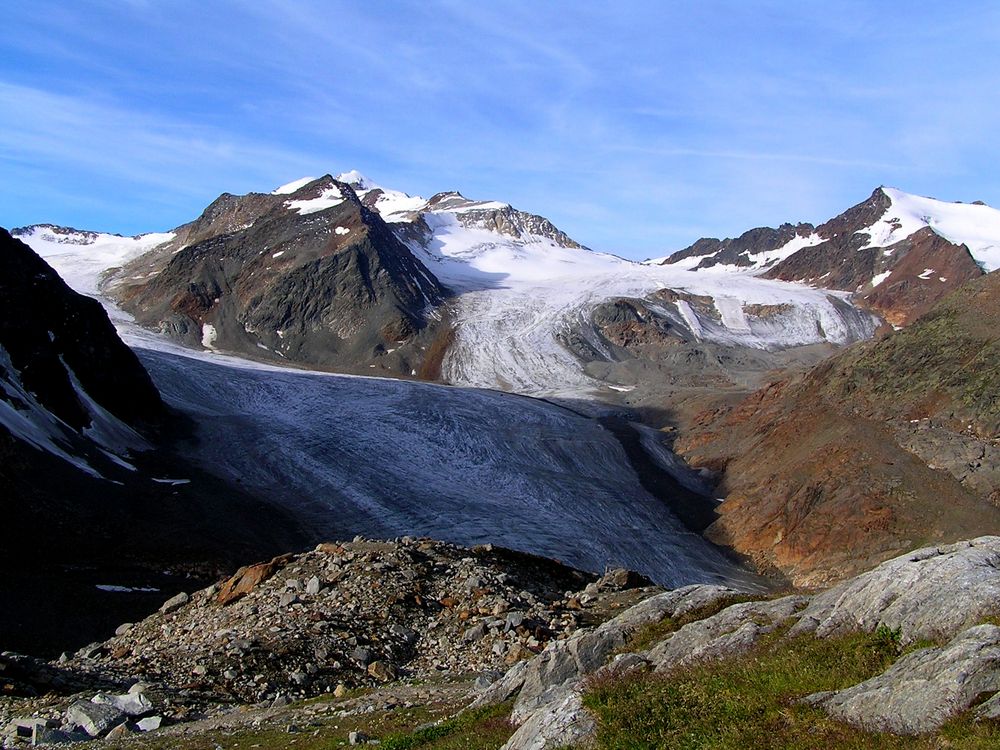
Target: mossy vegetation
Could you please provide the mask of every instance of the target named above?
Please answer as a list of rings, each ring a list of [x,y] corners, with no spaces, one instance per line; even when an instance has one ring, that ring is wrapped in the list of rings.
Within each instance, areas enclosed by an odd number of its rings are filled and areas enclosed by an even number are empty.
[[[882,672],[900,655],[899,638],[888,628],[874,632],[824,640],[806,636],[789,639],[778,632],[761,642],[751,653],[739,658],[693,665],[665,675],[642,674],[591,682],[584,703],[599,719],[598,747],[612,749],[677,748],[685,750],[806,749],[857,750],[918,748],[996,748],[1000,742],[1000,728],[992,723],[976,723],[967,717],[950,722],[938,736],[914,738],[864,732],[831,719],[822,710],[797,702],[811,693],[845,688]]]
[[[156,732],[119,741],[106,742],[108,747],[150,750],[197,750],[242,749],[277,750],[287,748],[298,750],[331,750],[348,746],[349,732],[356,731],[378,740],[380,749],[396,750],[498,750],[513,733],[515,728],[509,721],[511,702],[489,706],[460,713],[461,702],[344,716],[317,717],[302,724],[291,716],[283,720],[275,719],[258,729],[213,730],[181,735]],[[296,706],[315,705],[316,701],[298,703]],[[295,725],[294,731],[289,731],[288,725]]]
[[[972,421],[983,431],[992,434],[1000,424],[1000,369],[994,366],[1000,356],[1000,337],[997,326],[1000,321],[1000,278],[986,276],[959,289],[911,326],[883,339],[855,348],[852,354],[837,359],[826,383],[827,392],[844,398],[861,396],[879,413],[891,416],[906,413],[911,419],[959,409],[958,418]]]

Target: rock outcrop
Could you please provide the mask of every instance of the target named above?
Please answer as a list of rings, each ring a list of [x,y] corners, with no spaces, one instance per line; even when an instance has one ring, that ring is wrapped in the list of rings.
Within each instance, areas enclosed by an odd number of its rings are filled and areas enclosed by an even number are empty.
[[[664,675],[693,663],[736,658],[752,649],[765,636],[777,633],[782,638],[831,637],[892,627],[904,642],[932,638],[943,644],[905,654],[881,675],[840,691],[801,697],[802,703],[823,708],[833,717],[869,731],[912,735],[931,732],[985,698],[990,698],[977,713],[987,719],[1000,696],[1000,626],[976,623],[999,612],[1000,566],[996,566],[1000,537],[983,537],[944,548],[923,548],[883,564],[866,574],[817,596],[794,596],[732,604],[665,635],[644,652],[620,654],[620,646],[588,649],[586,659],[579,658],[580,644],[622,644],[622,634],[636,623],[680,616],[731,595],[714,587],[690,587],[654,596],[595,629],[577,632],[568,640],[555,642],[524,666],[519,665],[508,674],[524,680],[511,717],[520,726],[504,750],[551,749],[594,739],[596,723],[581,702],[588,676],[610,680],[634,670],[654,669]]]
[[[902,643],[951,638],[962,630],[1000,612],[1000,537],[984,537],[945,546],[926,548],[889,560],[872,570],[816,595],[802,612],[792,634],[811,631],[822,638],[860,630],[872,631],[881,625],[899,630]]]
[[[903,656],[884,673],[855,686],[826,695],[815,696],[811,703],[822,707],[833,717],[872,732],[889,732],[905,735],[923,734],[938,729],[949,719],[966,710],[984,695],[996,695],[1000,687],[1000,626],[984,624],[963,631],[944,646],[921,649]]]

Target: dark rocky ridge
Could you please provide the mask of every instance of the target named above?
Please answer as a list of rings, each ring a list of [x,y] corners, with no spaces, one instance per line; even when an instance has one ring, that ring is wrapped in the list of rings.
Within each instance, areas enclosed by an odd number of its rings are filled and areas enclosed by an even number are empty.
[[[78,643],[123,617],[144,616],[154,605],[149,596],[102,592],[95,585],[111,583],[170,589],[185,577],[162,574],[163,566],[178,566],[187,573],[210,575],[221,566],[298,544],[302,537],[287,516],[184,461],[172,451],[174,443],[188,438],[188,425],[168,410],[139,359],[120,339],[100,303],[73,291],[30,248],[0,229],[0,400],[16,430],[0,425],[0,515],[3,519],[0,589],[0,648],[26,648],[45,654],[57,643]],[[142,432],[146,440],[130,432],[130,452],[101,443],[104,429],[116,430],[114,418]],[[24,436],[44,435],[52,451],[27,441]],[[181,478],[175,485],[163,478]]]
[[[690,257],[711,256],[704,258],[696,268],[708,268],[718,264],[730,264],[740,266],[747,266],[751,264],[749,256],[772,250],[785,244],[796,236],[808,236],[814,229],[813,225],[806,223],[793,224],[785,223],[776,229],[769,227],[761,227],[748,230],[737,238],[728,238],[720,240],[715,238],[701,238],[690,246],[671,255],[664,263],[672,263]]]
[[[71,290],[54,271],[26,245],[0,228],[0,305],[5,313],[0,318],[0,346],[6,352],[15,373],[2,373],[7,377],[15,376],[28,391],[32,392],[46,409],[74,428],[81,429],[91,425],[90,413],[72,382],[74,376],[86,394],[107,411],[134,427],[149,426],[164,416],[164,409],[156,388],[133,352],[121,342],[100,303]]]
[[[214,329],[211,346],[259,358],[370,373],[370,369],[408,375],[420,368],[424,350],[437,335],[432,312],[449,293],[397,238],[378,214],[361,203],[350,186],[325,176],[288,195],[221,196],[198,220],[180,228],[171,244],[133,262],[115,276],[107,288],[141,324],[156,327],[189,345],[202,345],[206,325]],[[315,199],[328,190],[339,190],[344,200],[337,205],[303,215],[285,205],[289,202]]]

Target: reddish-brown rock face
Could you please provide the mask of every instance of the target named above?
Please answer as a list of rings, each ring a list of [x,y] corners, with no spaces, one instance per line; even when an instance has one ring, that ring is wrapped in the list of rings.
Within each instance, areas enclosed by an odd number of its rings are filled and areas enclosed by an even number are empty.
[[[885,253],[895,258],[889,276],[862,297],[867,304],[895,327],[907,326],[929,310],[949,293],[983,274],[966,247],[956,245],[941,237],[928,227],[915,233],[903,241],[885,249]]]
[[[237,572],[222,584],[216,598],[216,602],[222,606],[234,602],[248,594],[286,565],[294,556],[290,554],[285,554],[269,561],[240,568]]]
[[[776,569],[800,585],[823,585],[864,570],[894,554],[921,544],[950,541],[985,533],[1000,533],[1000,514],[994,500],[1000,486],[1000,344],[1000,275],[991,274],[968,284],[942,301],[909,329],[852,348],[801,377],[777,381],[734,407],[706,413],[674,446],[693,464],[722,472],[720,518],[707,532],[709,537],[751,557],[760,567]],[[935,239],[926,237],[927,245],[912,248],[914,268],[933,256]]]

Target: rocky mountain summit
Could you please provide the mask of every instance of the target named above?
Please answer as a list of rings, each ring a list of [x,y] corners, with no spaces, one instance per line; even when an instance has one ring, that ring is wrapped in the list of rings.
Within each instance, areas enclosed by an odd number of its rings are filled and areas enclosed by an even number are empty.
[[[378,214],[364,205],[350,186],[327,175],[283,194],[221,195],[198,219],[175,230],[172,240],[128,263],[108,280],[104,288],[142,324],[157,328],[189,345],[236,352],[253,357],[353,370],[377,367],[398,374],[411,374],[421,365],[421,349],[432,339],[430,314],[443,300],[448,292],[427,269],[396,237]]]
[[[0,701],[5,747],[78,740],[107,735],[144,747],[142,731],[171,736],[180,748],[224,733],[234,739],[275,742],[274,729],[356,744],[378,739],[377,726],[409,727],[410,739],[447,736],[485,716],[509,718],[491,725],[481,747],[528,748],[586,747],[607,730],[601,696],[639,684],[654,692],[694,668],[706,669],[827,640],[848,648],[859,636],[884,645],[885,660],[864,668],[862,681],[819,692],[789,695],[798,713],[825,714],[861,732],[887,731],[905,735],[932,734],[960,714],[975,722],[993,722],[1000,688],[1000,629],[993,624],[1000,607],[1000,537],[985,538],[907,553],[823,593],[757,598],[717,585],[694,585],[668,591],[648,587],[635,575],[619,570],[597,579],[545,561],[487,547],[468,550],[425,540],[369,541],[330,544],[245,568],[205,590],[174,596],[146,621],[119,626],[116,636],[49,665],[7,653],[0,657],[5,696]],[[425,710],[441,717],[420,729],[408,722]]]
[[[856,298],[897,327],[909,324],[950,292],[974,278],[1000,267],[1000,244],[997,239],[1000,226],[1000,212],[981,204],[956,204],[910,195],[892,188],[879,187],[865,200],[819,226],[804,223],[752,229],[737,238],[720,240],[706,237],[666,258],[663,262],[702,270],[730,266],[759,274],[766,278],[800,282],[855,293]]]

